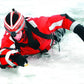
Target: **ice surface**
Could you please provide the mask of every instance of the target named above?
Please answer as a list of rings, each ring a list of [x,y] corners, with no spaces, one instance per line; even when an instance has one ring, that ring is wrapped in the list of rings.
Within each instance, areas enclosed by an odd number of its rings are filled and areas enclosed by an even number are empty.
[[[52,56],[49,58],[43,57],[38,59],[34,57],[30,58],[28,58],[29,62],[29,66],[25,67],[20,67],[16,69],[8,69],[4,70],[0,69],[0,84],[84,84],[84,48],[84,44],[82,40],[75,34],[71,32],[69,33],[67,33],[63,38],[61,44],[60,42],[61,50],[62,51],[58,52],[57,47],[58,46],[54,46],[49,52],[49,54]],[[35,17],[36,16],[46,15],[47,16],[57,14],[67,13],[71,16],[77,20],[82,24],[84,24],[84,0],[0,0],[0,31],[1,31],[0,35],[0,39],[2,38],[4,31],[3,23],[5,15],[13,8],[14,8],[19,11],[25,16]]]

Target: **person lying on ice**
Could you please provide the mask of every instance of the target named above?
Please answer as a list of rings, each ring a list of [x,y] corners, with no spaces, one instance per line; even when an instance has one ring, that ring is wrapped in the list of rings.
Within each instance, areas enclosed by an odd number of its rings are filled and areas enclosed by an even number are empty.
[[[0,63],[1,63],[0,67],[3,68],[9,67],[10,68],[14,68],[18,66],[22,66],[24,67],[26,62],[27,64],[28,62],[26,58],[28,57],[25,55],[33,55],[39,53],[43,53],[48,52],[49,48],[50,49],[54,42],[54,40],[59,42],[60,40],[60,35],[63,36],[65,32],[65,29],[70,30],[71,30],[75,33],[79,35],[78,36],[84,41],[84,27],[80,24],[79,24],[73,19],[66,14],[52,15],[54,16],[47,17],[43,16],[37,17],[31,18],[33,17],[27,17],[25,18],[22,14],[18,12],[14,9],[13,8],[11,13],[10,11],[5,18],[4,22],[4,26],[6,30],[4,35],[1,41],[0,58]]]

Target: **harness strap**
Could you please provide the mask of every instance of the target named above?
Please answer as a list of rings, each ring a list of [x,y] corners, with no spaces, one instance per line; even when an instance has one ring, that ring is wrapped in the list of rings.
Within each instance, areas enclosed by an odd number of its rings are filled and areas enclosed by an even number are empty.
[[[5,55],[0,55],[0,59],[1,58],[5,57]]]
[[[53,35],[51,34],[44,34],[39,31],[37,27],[34,28],[27,20],[26,23],[28,29],[29,27],[31,31],[37,35],[43,38],[48,39],[52,39]]]
[[[27,29],[25,29],[28,39],[28,45],[34,49],[38,49],[40,45],[38,41],[37,40],[33,38],[32,31],[30,27],[28,28],[27,26]]]
[[[36,26],[36,28],[35,28],[27,21],[25,19],[26,25],[26,27],[24,28],[28,37],[28,42],[29,40],[28,45],[34,49],[36,49],[40,50],[40,52],[42,52],[41,49],[39,49],[40,43],[35,39],[34,41],[32,34],[32,32],[41,37],[47,39],[52,39],[53,35],[51,34],[47,34],[49,35],[41,33]]]

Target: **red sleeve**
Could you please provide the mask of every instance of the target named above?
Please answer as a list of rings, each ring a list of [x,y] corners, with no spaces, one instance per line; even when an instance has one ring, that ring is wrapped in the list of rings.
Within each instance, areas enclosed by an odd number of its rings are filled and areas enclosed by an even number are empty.
[[[70,27],[71,25],[75,20],[70,17],[66,14],[62,14],[58,15],[54,15],[50,17],[49,17],[48,21],[50,25],[49,26],[49,30],[52,32],[57,30],[55,29],[64,28],[70,30]]]
[[[62,27],[66,29],[70,30],[70,28],[73,22],[75,22],[75,20],[68,15],[66,14],[62,14],[60,15],[64,18],[63,19]]]
[[[69,30],[71,25],[72,24],[74,20],[71,18],[66,14],[62,14],[58,15],[54,15],[49,17],[42,16],[38,18],[31,18],[27,21],[35,21],[33,22],[37,25],[37,29],[38,28],[40,32],[47,34],[49,34],[55,31],[60,28],[64,28]]]
[[[14,46],[14,43],[10,35],[7,31],[5,33],[1,41],[1,50],[0,50],[0,56],[3,56],[4,55],[4,57],[0,57],[0,62],[3,65],[9,64],[6,62],[6,60],[5,60],[5,56],[7,54],[7,52],[9,52],[11,50],[4,47],[8,47],[8,48],[14,48],[13,46]],[[13,45],[13,46],[12,45]]]

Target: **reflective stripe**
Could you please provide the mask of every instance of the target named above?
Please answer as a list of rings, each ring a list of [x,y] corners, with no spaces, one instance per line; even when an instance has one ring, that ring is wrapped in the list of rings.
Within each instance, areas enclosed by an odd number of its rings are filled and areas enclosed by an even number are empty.
[[[12,48],[16,48],[15,44],[13,44],[9,47]]]
[[[4,48],[0,50],[0,55],[5,49]]]
[[[35,28],[37,27],[36,23],[32,20],[28,22]]]
[[[25,23],[25,19],[24,21],[20,27],[19,27],[17,31],[14,31],[17,33],[21,30]]]
[[[59,20],[61,21],[55,22],[49,27],[49,30],[53,30],[56,26],[61,26],[63,21],[64,20]]]
[[[10,17],[10,21],[11,27],[13,30],[13,25],[12,20],[13,22],[12,18],[13,16],[13,12],[11,12]]]
[[[15,42],[10,35],[9,39],[13,42]]]
[[[7,53],[5,57],[6,62],[13,67],[14,66],[16,66],[14,63],[9,60],[10,55],[18,52],[18,50],[12,50],[8,52]]]
[[[14,45],[15,42],[12,38],[10,35],[9,39],[13,42],[14,42],[12,45],[11,44],[9,48],[15,48],[15,43]]]
[[[79,24],[76,20],[75,22],[72,23],[70,27],[70,30],[73,31],[75,27]]]

